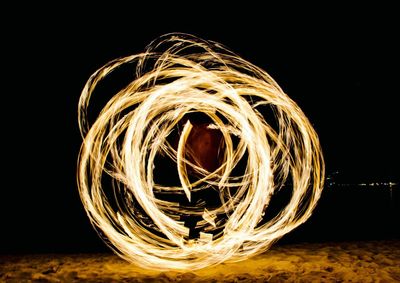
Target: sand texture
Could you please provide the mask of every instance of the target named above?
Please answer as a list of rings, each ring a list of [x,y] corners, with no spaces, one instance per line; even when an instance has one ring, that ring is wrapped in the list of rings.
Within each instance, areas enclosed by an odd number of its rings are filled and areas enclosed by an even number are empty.
[[[227,263],[197,271],[178,272],[172,271],[165,272],[144,270],[128,263],[113,254],[48,254],[26,255],[0,255],[0,282],[365,282],[400,282],[400,241],[377,241],[372,242],[328,243],[320,244],[276,245],[263,254],[238,263]]]

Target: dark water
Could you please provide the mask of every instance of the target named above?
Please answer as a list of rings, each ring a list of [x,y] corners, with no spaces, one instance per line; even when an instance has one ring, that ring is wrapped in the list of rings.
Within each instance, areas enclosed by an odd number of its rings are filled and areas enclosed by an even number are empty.
[[[400,227],[399,223],[400,207],[400,187],[393,188],[391,193],[388,187],[350,187],[328,187],[324,189],[322,196],[314,212],[308,221],[286,235],[275,244],[279,245],[308,242],[354,241],[371,240],[400,239]],[[79,201],[76,199],[76,207],[70,207],[56,206],[52,211],[40,214],[40,210],[31,210],[33,221],[23,222],[14,215],[14,226],[6,225],[6,229],[1,235],[0,253],[76,252],[112,252],[98,236],[89,222]],[[51,215],[59,217],[65,215],[60,220],[54,221]],[[61,210],[67,213],[60,214]],[[39,215],[47,217],[36,217]]]
[[[290,233],[284,236],[278,243],[314,242],[335,241],[370,240],[378,240],[400,238],[400,189],[395,186],[391,191],[389,187],[376,187],[347,186],[345,187],[331,187],[325,188],[321,198],[313,214],[308,221]]]

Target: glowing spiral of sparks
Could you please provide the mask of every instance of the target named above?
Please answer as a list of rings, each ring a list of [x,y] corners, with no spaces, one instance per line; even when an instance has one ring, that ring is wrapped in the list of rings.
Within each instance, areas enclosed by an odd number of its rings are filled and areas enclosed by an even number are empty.
[[[203,40],[187,34],[168,34],[157,39],[148,46],[145,52],[111,61],[93,74],[84,87],[79,102],[79,126],[84,139],[79,156],[77,178],[81,200],[93,225],[108,245],[121,257],[142,267],[154,269],[199,269],[228,260],[237,261],[265,251],[275,241],[307,220],[310,216],[321,194],[324,176],[324,164],[318,138],[312,126],[301,110],[266,72],[241,58],[217,43]],[[187,113],[203,113],[211,120],[207,128],[219,130],[223,135],[222,164],[213,172],[209,172],[187,157],[185,145],[193,126],[189,118],[181,131],[177,147],[172,146],[168,139]],[[87,115],[90,100],[97,85],[113,71],[126,64],[135,66],[135,78],[114,95],[103,108],[95,121],[90,125]],[[158,193],[182,195],[190,202],[192,193],[211,187],[218,192],[221,203],[218,207],[206,207],[201,204],[186,205],[156,197]],[[156,173],[155,158],[160,154],[167,156],[176,162],[180,186],[171,186],[157,183],[154,177]],[[271,197],[285,187],[290,186],[291,194],[287,205],[266,221]],[[189,239],[189,228],[184,225],[182,216],[197,216],[202,219],[196,225],[202,231],[197,239]],[[243,174],[237,176],[232,173],[245,156],[246,162]],[[188,175],[188,166],[193,168],[200,177],[194,181]],[[271,118],[262,113],[263,107],[272,110],[273,124],[266,122]],[[104,178],[112,179],[112,186],[104,187]],[[106,190],[113,191],[108,196]]]

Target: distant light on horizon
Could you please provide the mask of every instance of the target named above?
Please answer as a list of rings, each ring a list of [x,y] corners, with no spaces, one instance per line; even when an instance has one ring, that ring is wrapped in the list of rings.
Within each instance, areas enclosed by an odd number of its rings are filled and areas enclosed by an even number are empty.
[[[361,183],[340,183],[332,182],[328,182],[326,183],[327,187],[335,188],[333,187],[368,187],[391,188],[396,188],[398,187],[398,183],[392,182],[381,182]]]

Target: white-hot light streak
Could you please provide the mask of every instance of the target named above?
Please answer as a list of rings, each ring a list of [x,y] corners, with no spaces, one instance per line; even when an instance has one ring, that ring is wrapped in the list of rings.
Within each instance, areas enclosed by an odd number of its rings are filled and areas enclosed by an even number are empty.
[[[124,259],[146,268],[159,269],[198,269],[217,264],[227,260],[238,261],[267,250],[275,241],[307,220],[310,216],[321,194],[324,176],[324,163],[317,134],[302,111],[266,72],[241,58],[219,44],[183,34],[169,34],[158,39],[149,45],[144,53],[120,58],[110,62],[98,70],[90,77],[83,90],[79,102],[79,124],[83,140],[78,163],[77,179],[81,199],[91,222],[113,250]],[[180,135],[178,147],[174,148],[167,140],[185,115],[194,112],[204,113],[213,122],[207,127],[218,130],[223,134],[222,165],[213,172],[209,172],[187,157],[185,147],[192,125],[188,119]],[[128,64],[136,67],[135,77],[128,85],[114,95],[104,107],[92,125],[87,118],[89,103],[98,83],[119,67]],[[192,193],[210,187],[216,189],[222,205],[216,208],[206,208],[202,205],[184,206],[179,203],[156,198],[155,193],[185,195],[190,202]],[[155,159],[160,153],[173,159],[179,174],[180,186],[167,186],[154,181]],[[268,205],[272,196],[286,184],[292,185],[292,193],[288,204],[277,214],[268,221],[262,221],[268,213]],[[181,217],[200,217],[197,226],[201,230],[199,239],[189,239],[189,228],[185,227]],[[248,157],[243,176],[235,176],[231,173],[243,157]],[[262,113],[263,106],[272,109],[274,125],[269,125]],[[191,183],[187,170],[191,166],[201,178]],[[103,188],[105,175],[113,180],[112,187]],[[117,197],[112,201],[105,190],[112,190]],[[239,140],[235,145],[233,137]]]

